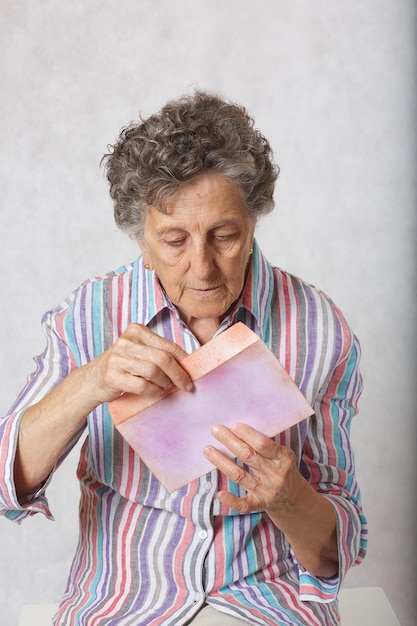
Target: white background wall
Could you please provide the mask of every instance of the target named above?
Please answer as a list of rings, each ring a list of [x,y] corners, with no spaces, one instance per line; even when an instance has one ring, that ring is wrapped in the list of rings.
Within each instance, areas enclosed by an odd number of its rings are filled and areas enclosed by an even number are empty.
[[[370,526],[370,546],[366,562],[348,575],[347,586],[383,586],[403,626],[415,624],[415,406],[415,282],[416,118],[415,43],[416,7],[412,0],[352,0],[348,2],[293,0],[205,0],[74,0],[70,2],[7,0],[0,2],[0,236],[0,345],[1,415],[7,411],[32,367],[31,357],[44,349],[39,322],[43,312],[59,303],[80,281],[131,260],[137,254],[133,244],[113,227],[112,210],[99,160],[122,126],[142,113],[151,114],[167,100],[197,87],[216,90],[246,106],[272,144],[282,171],[276,194],[277,210],[260,227],[258,239],[271,260],[326,290],[341,307],[362,342],[365,391],[353,430],[359,476]],[[77,484],[74,476],[75,454],[57,474],[49,494],[56,522],[36,516],[19,527],[4,519],[0,519],[0,624],[14,626],[21,604],[60,600],[77,534]]]

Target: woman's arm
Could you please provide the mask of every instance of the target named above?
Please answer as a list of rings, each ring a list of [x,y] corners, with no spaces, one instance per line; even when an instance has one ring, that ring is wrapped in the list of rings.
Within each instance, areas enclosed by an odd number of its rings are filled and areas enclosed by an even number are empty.
[[[229,429],[223,426],[216,426],[213,431],[214,436],[231,451],[233,455],[249,467],[250,471],[245,470],[212,446],[205,448],[206,457],[232,480],[244,488],[247,492],[246,496],[241,498],[224,491],[218,493],[218,497],[223,504],[243,513],[258,511],[265,511],[274,523],[286,536],[300,564],[313,575],[324,577],[334,576],[338,571],[338,555],[336,529],[336,517],[332,505],[320,494],[314,491],[307,481],[302,477],[295,465],[295,456],[292,450],[282,446],[245,424],[235,424]]]
[[[52,470],[66,445],[84,424],[89,413],[102,403],[114,399],[124,392],[153,396],[160,395],[167,387],[174,385],[184,390],[193,389],[192,381],[177,362],[187,354],[177,345],[157,335],[144,326],[132,323],[110,349],[87,364],[73,371],[58,385],[41,400],[26,411],[21,420],[14,468],[16,492],[20,498],[32,493],[44,482]]]

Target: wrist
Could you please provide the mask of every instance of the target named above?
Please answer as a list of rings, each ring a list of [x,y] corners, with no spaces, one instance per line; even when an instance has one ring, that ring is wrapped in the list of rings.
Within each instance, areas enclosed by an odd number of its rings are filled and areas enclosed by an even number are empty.
[[[314,505],[313,499],[315,499],[316,494],[310,485],[301,475],[295,466],[291,471],[291,475],[286,479],[285,487],[281,490],[277,499],[265,512],[272,518],[280,520],[282,524],[286,523],[290,524],[294,518],[296,519],[307,511]]]

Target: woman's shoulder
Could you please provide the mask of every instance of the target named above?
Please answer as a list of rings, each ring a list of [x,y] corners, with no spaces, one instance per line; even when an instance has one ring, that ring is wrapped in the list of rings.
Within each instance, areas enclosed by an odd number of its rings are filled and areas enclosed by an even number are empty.
[[[289,271],[277,266],[272,266],[272,271],[274,276],[275,286],[279,293],[302,297],[305,298],[310,297],[328,303],[333,307],[337,308],[331,297],[321,288]]]
[[[315,326],[319,324],[324,329],[346,337],[350,341],[353,334],[344,314],[340,308],[331,297],[322,289],[292,273],[279,267],[273,267],[274,282],[277,306],[285,307],[288,313],[295,314],[300,322]]]
[[[95,305],[107,301],[116,293],[120,293],[121,287],[126,294],[129,286],[138,263],[138,259],[128,264],[122,265],[115,269],[102,274],[88,278],[84,281],[76,288],[60,303],[49,312],[53,314],[60,314],[64,313],[75,306],[81,306],[84,308],[94,301]]]

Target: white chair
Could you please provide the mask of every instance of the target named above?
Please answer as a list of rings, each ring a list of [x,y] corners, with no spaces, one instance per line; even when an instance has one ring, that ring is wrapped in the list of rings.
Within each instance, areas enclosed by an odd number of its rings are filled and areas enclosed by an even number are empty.
[[[342,589],[339,595],[340,609],[342,620],[342,626],[400,626],[399,622],[394,613],[382,588],[376,587],[371,587],[367,588],[362,588]],[[45,604],[41,605],[26,605],[22,607],[18,626],[50,626],[53,617],[57,609],[58,604]]]
[[[342,589],[339,594],[339,605],[342,622],[341,626],[401,626],[382,588],[378,587],[369,587],[367,588],[350,588]]]
[[[51,626],[52,620],[58,608],[58,604],[34,604],[30,605],[25,605],[21,608],[20,617],[18,624],[18,626]]]

